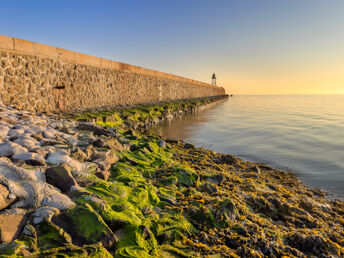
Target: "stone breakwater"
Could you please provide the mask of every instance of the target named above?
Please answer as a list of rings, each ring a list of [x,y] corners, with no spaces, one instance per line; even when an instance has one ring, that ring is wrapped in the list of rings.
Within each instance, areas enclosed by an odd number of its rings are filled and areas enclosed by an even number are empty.
[[[80,114],[72,120],[22,111],[6,106],[0,107],[0,257],[16,256],[57,257],[65,256],[80,257],[245,257],[344,257],[344,203],[338,200],[327,200],[323,192],[307,188],[292,174],[277,170],[263,164],[245,162],[231,155],[217,153],[177,140],[164,139],[146,132],[141,133],[132,129],[159,117],[166,117],[170,114],[178,114],[177,110],[192,110],[205,103],[201,101],[195,102],[182,102],[164,105]],[[82,121],[92,119],[93,123]]]
[[[217,96],[225,94],[224,88],[185,78],[152,70],[87,55],[50,46],[4,36],[0,35],[0,97],[5,105],[14,105],[19,109],[41,112],[66,112],[104,107],[112,108],[121,105],[129,105],[170,101],[194,98]]]

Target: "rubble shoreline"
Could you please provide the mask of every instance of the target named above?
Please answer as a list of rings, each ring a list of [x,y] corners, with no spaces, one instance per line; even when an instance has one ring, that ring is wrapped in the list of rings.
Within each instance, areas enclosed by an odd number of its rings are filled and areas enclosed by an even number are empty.
[[[103,110],[80,113],[71,118],[51,116],[16,110],[12,107],[0,106],[0,257],[18,256],[49,257],[189,257],[201,256],[216,257],[310,257],[344,256],[344,203],[339,200],[328,200],[323,192],[308,188],[294,175],[257,163],[247,162],[228,154],[216,153],[179,140],[170,140],[151,134],[148,129],[152,124],[210,106],[222,99],[201,99],[109,110]]]

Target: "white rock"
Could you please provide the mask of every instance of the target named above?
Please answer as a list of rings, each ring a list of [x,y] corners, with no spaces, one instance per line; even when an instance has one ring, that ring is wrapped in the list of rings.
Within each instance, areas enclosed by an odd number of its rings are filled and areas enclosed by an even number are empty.
[[[4,139],[5,138],[6,138],[8,133],[10,130],[11,129],[7,126],[2,124],[0,124],[0,138]]]
[[[4,158],[0,158],[0,182],[5,185],[6,185],[11,195],[15,197],[18,201],[14,202],[9,208],[20,208],[35,209],[41,206],[44,197],[49,196],[56,194],[59,196],[63,195],[56,188],[49,184],[45,182],[44,173],[38,169],[34,170],[29,170],[18,167],[11,163],[10,159]],[[62,197],[60,199],[62,200],[69,199],[66,195],[66,198]],[[68,204],[62,204],[65,206]]]
[[[74,136],[68,134],[62,133],[64,134],[60,134],[61,137],[65,139],[68,143],[69,144],[75,146],[76,146],[79,140]]]
[[[0,145],[0,156],[4,157],[8,157],[28,151],[27,149],[21,146],[16,143],[10,142],[6,142]]]
[[[50,154],[46,160],[46,162],[56,165],[58,165],[62,163],[66,163],[68,165],[74,170],[82,171],[86,169],[85,164],[81,163],[74,159],[69,156],[67,152],[63,150],[60,150]]]
[[[75,206],[75,203],[67,196],[61,193],[57,192],[49,196],[44,197],[42,204],[42,205],[47,206],[58,208],[61,211],[71,208]]]
[[[24,129],[12,129],[8,132],[8,136],[10,137],[14,137],[19,136],[24,133]]]
[[[49,128],[42,131],[44,137],[47,138],[51,139],[55,139],[55,136],[57,132],[53,129],[51,128]]]
[[[58,208],[46,206],[41,206],[43,207],[39,207],[33,214],[33,222],[34,224],[38,224],[44,221],[50,221],[51,219],[54,215],[58,215],[60,212]]]
[[[38,142],[34,139],[30,137],[27,137],[27,135],[20,136],[18,139],[17,138],[14,142],[28,149],[32,149],[33,148],[38,147]]]
[[[15,154],[12,158],[13,160],[26,161],[32,161],[33,163],[36,162],[37,164],[38,165],[44,165],[45,163],[45,159],[44,161],[43,157],[36,153],[27,152],[23,153]],[[32,164],[35,165],[37,165],[36,164]]]

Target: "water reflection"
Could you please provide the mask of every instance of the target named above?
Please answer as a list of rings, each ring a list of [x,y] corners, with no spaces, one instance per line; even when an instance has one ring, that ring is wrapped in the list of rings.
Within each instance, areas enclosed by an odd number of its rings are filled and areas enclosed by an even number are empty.
[[[344,146],[344,95],[333,96],[236,96],[209,109],[200,111],[195,115],[188,115],[165,122],[152,128],[154,132],[169,138],[181,138],[198,146],[202,146],[223,153],[231,153],[244,159],[268,164],[276,167],[294,171],[306,184],[316,187],[321,187],[333,192],[344,193],[344,160],[343,156]]]

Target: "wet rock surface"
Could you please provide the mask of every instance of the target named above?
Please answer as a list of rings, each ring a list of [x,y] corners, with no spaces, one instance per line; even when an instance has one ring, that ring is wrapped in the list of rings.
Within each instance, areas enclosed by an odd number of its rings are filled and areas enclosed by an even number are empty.
[[[323,191],[306,188],[293,174],[277,170],[265,165],[243,161],[231,155],[220,154],[177,140],[167,140],[143,131],[148,125],[180,114],[179,110],[195,109],[200,103],[176,103],[169,105],[137,108],[81,114],[77,116],[82,122],[69,119],[25,112],[2,106],[0,116],[0,250],[2,256],[27,255],[46,257],[208,257],[344,257],[344,206],[342,201],[327,199]]]

